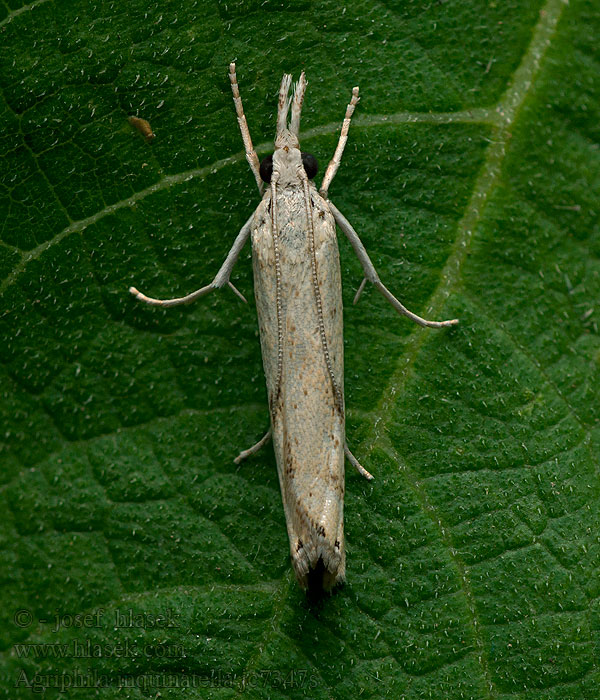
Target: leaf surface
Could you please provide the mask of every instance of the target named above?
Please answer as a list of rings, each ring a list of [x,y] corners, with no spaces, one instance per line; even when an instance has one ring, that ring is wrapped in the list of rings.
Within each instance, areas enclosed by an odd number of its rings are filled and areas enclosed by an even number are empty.
[[[0,568],[2,579],[0,658],[3,698],[25,698],[38,689],[59,698],[61,682],[74,697],[180,698],[406,698],[564,700],[598,695],[600,348],[597,301],[600,294],[600,70],[600,18],[593,1],[391,3],[156,2],[10,1],[0,10],[1,294]],[[460,317],[459,327],[437,332],[410,325],[369,288],[355,307],[351,303],[362,272],[349,244],[340,238],[345,309],[347,435],[351,449],[376,479],[369,484],[347,469],[348,585],[318,606],[308,602],[293,580],[272,447],[236,467],[233,457],[259,439],[269,423],[255,312],[226,289],[185,308],[161,310],[136,304],[126,290],[132,284],[154,297],[181,296],[209,282],[259,199],[246,164],[230,95],[227,66],[235,59],[245,110],[259,158],[270,153],[280,74],[305,70],[309,83],[302,124],[302,148],[317,155],[324,173],[354,84],[362,95],[331,198],[357,229],[384,282],[412,310],[433,319]],[[234,284],[252,300],[249,248],[234,268]],[[156,137],[150,144],[127,121],[131,114],[149,120]]]

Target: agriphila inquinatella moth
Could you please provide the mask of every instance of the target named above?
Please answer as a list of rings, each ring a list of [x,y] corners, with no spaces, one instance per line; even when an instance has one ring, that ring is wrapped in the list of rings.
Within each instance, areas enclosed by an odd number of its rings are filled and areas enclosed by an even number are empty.
[[[241,229],[223,265],[211,283],[186,296],[167,300],[151,299],[132,286],[129,291],[139,300],[158,307],[184,305],[226,285],[244,299],[230,281],[231,272],[249,236],[252,240],[254,283],[264,369],[266,378],[271,427],[258,443],[237,455],[236,463],[251,455],[273,438],[294,573],[302,588],[328,591],[345,580],[345,552],[343,523],[344,457],[367,479],[373,478],[350,452],[345,437],[342,295],[336,224],[348,238],[365,274],[355,298],[355,303],[368,280],[397,311],[422,326],[439,328],[456,324],[456,319],[438,322],[425,320],[405,308],[382,283],[356,231],[328,198],[328,190],[340,164],[352,115],[359,100],[357,86],[353,89],[336,149],[318,191],[313,181],[318,165],[313,155],[300,151],[299,136],[300,117],[307,83],[303,72],[290,98],[291,75],[284,75],[280,85],[274,152],[259,164],[251,139],[240,96],[234,64],[229,69],[235,107],[248,161],[263,199]]]

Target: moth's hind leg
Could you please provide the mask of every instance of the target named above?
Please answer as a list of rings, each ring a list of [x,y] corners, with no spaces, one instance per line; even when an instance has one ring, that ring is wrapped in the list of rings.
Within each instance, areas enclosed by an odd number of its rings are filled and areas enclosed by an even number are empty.
[[[266,434],[254,445],[246,450],[241,451],[238,456],[234,459],[234,463],[239,464],[243,460],[259,451],[262,447],[268,443],[271,438],[272,434],[271,428],[270,427]]]
[[[348,447],[347,442],[344,445],[344,451],[347,458],[350,463],[355,467],[359,474],[360,474],[368,480],[373,480],[374,478],[358,461],[351,452]]]

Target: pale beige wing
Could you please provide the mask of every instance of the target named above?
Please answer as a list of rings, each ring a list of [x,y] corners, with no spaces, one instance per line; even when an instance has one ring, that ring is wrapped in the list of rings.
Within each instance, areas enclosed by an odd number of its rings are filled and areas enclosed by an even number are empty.
[[[345,566],[343,527],[344,464],[343,363],[341,283],[335,224],[325,202],[313,192],[315,248],[321,307],[316,304],[314,281],[306,230],[298,230],[298,221],[302,221],[303,200],[288,200],[278,208],[279,234],[278,242],[281,274],[281,380],[279,389],[276,384],[279,362],[276,283],[274,271],[275,262],[272,237],[267,223],[269,205],[265,199],[257,211],[253,235],[255,286],[264,364],[270,401],[276,397],[271,407],[273,435],[293,565],[300,584],[306,588],[310,571],[322,569],[323,587],[327,589],[344,580]],[[320,328],[321,314],[326,340],[326,352]],[[332,380],[332,373],[338,386],[336,393]]]

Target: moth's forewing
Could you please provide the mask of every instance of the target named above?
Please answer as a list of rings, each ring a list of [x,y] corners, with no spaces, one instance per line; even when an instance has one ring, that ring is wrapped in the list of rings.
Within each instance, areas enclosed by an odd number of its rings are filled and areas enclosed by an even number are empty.
[[[294,570],[301,586],[307,588],[309,571],[323,569],[322,585],[326,591],[345,579],[345,557],[343,525],[344,468],[343,355],[343,328],[340,267],[335,224],[328,205],[310,184],[310,210],[313,222],[314,252],[321,307],[317,304],[304,190],[288,187],[278,194],[274,204],[269,190],[256,211],[252,227],[254,283],[276,458]],[[277,241],[273,237],[271,209],[276,205]],[[274,245],[278,248],[280,287],[278,296]],[[325,333],[329,368],[320,329],[320,315]],[[281,333],[281,361],[279,357],[279,329]],[[332,372],[338,389],[337,395],[332,380]]]

